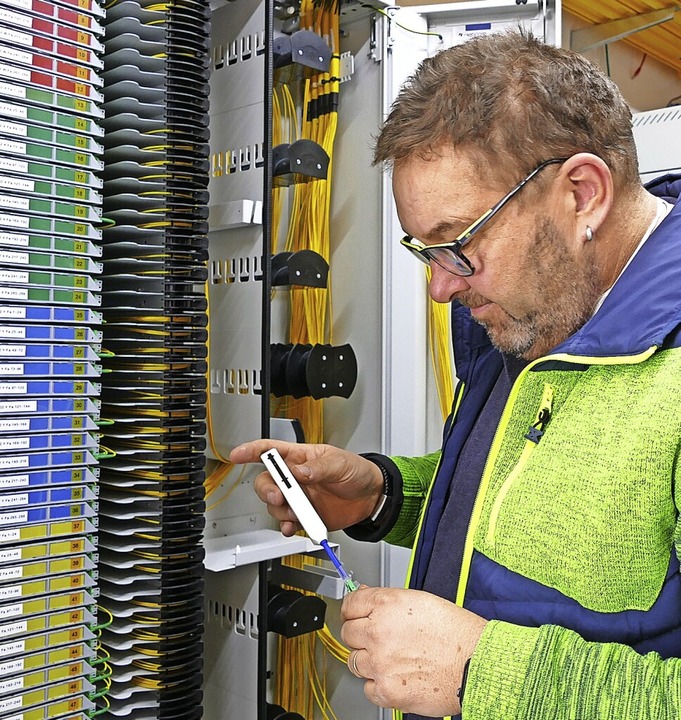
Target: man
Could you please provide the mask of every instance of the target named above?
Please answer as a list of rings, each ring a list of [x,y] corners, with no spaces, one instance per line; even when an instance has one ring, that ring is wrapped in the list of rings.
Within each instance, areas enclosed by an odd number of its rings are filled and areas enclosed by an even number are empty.
[[[680,542],[681,446],[681,206],[674,207],[681,189],[681,178],[664,177],[645,190],[639,182],[630,111],[613,84],[581,56],[545,45],[520,31],[477,38],[425,61],[401,92],[377,141],[376,161],[392,165],[393,190],[407,248],[432,268],[429,292],[435,301],[451,303],[458,384],[452,414],[446,423],[442,451],[422,458],[359,456],[330,447],[276,443],[327,524],[356,538],[414,545],[408,589],[364,588],[344,598],[342,638],[351,649],[349,668],[365,680],[365,695],[378,705],[398,708],[410,719],[461,714],[465,720],[659,719],[681,717],[681,578],[677,553]],[[255,488],[287,535],[298,527],[271,480],[262,474]],[[233,462],[255,462],[271,441],[256,441],[233,450]]]

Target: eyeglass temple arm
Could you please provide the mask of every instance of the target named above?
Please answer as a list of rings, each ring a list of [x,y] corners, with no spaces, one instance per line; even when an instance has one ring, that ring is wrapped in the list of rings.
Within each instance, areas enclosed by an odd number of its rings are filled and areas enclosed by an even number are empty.
[[[472,234],[478,231],[508,202],[532,179],[543,169],[549,165],[565,162],[566,158],[556,158],[542,163],[538,166],[525,178],[513,188],[500,200],[481,217],[477,220],[463,232],[457,241],[457,245],[460,249]]]

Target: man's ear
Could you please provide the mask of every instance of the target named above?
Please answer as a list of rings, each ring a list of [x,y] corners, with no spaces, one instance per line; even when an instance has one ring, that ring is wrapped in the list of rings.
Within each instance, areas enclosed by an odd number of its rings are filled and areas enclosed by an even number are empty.
[[[599,157],[590,153],[579,153],[572,156],[564,163],[561,173],[564,179],[565,190],[570,193],[569,206],[574,216],[574,224],[577,237],[587,241],[591,239],[605,220],[614,202],[614,185],[611,172],[607,164]]]

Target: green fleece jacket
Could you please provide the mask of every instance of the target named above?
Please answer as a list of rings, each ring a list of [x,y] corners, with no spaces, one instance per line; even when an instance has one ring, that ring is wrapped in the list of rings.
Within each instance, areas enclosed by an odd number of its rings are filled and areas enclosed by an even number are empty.
[[[681,544],[679,447],[681,442],[681,350],[672,349],[631,358],[595,362],[585,370],[566,363],[561,369],[542,369],[542,362],[526,367],[513,387],[492,445],[469,527],[457,603],[464,604],[467,574],[473,549],[517,573],[555,589],[597,613],[650,609],[657,599],[670,563],[670,553]],[[587,642],[571,630],[553,624],[527,628],[493,619],[486,628],[471,662],[463,713],[463,720],[667,720],[681,717],[681,659],[662,660],[655,652],[644,656],[623,644]],[[413,546],[440,452],[420,458],[393,458],[403,477],[404,502],[400,518],[385,539],[404,546]],[[552,417],[539,444],[526,440],[527,429],[547,406]]]

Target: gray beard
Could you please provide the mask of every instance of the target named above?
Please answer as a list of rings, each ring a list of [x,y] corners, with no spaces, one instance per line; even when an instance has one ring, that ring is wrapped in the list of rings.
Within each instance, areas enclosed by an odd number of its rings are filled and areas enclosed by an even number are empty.
[[[526,287],[541,288],[542,305],[517,319],[506,312],[507,323],[502,327],[479,321],[487,331],[494,346],[502,352],[530,360],[540,357],[565,340],[585,324],[591,316],[601,294],[598,284],[597,268],[591,264],[582,267],[570,254],[555,224],[545,217],[536,233],[532,256],[527,258]]]

